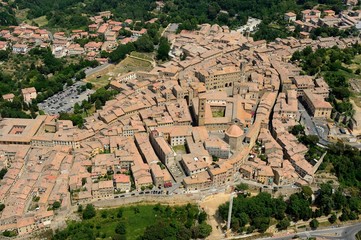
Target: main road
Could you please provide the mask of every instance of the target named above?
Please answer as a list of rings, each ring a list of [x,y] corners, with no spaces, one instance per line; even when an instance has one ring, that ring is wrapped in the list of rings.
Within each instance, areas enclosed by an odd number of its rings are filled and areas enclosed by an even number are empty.
[[[292,239],[295,237],[303,238],[318,237],[322,237],[326,239],[337,240],[335,239],[344,240],[356,240],[355,236],[360,230],[361,232],[361,223],[358,223],[348,226],[339,227],[335,227],[324,229],[309,231],[300,232],[296,233],[289,234],[286,236],[282,236],[276,237],[262,238],[260,239],[269,240],[287,240]]]
[[[89,68],[84,71],[86,75],[86,77],[87,77],[91,75],[101,71],[112,65],[111,63],[107,63],[100,65],[94,68]]]

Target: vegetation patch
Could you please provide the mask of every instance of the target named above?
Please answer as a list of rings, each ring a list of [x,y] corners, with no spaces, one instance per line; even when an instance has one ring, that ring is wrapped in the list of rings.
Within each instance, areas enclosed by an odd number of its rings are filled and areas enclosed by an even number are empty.
[[[84,210],[81,206],[78,211],[82,211],[83,221],[79,222],[69,222],[66,229],[55,233],[53,239],[57,240],[72,239],[86,239],[88,240],[100,238],[105,238],[135,240],[142,239],[146,240],[165,239],[180,239],[203,238],[207,237],[211,231],[211,226],[205,223],[207,215],[202,211],[200,211],[196,205],[189,204],[185,206],[178,206],[174,207],[158,205],[140,205],[130,206],[114,209],[99,210],[95,211],[93,207],[89,204]]]
[[[187,151],[186,150],[186,146],[184,145],[176,145],[178,146],[174,146],[172,147],[175,152],[180,153],[186,153]]]

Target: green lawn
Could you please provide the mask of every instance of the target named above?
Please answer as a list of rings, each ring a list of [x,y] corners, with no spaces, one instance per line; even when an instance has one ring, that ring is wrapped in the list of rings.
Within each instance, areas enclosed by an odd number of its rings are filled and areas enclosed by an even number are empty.
[[[186,149],[185,145],[176,145],[178,146],[173,146],[173,150],[177,153],[186,153]]]
[[[225,110],[219,110],[217,111],[212,111],[212,115],[214,118],[223,117],[225,116]]]
[[[153,58],[154,54],[152,53],[142,53],[134,51],[130,53],[130,55],[140,58],[147,60],[153,61]]]
[[[178,239],[178,236],[183,239],[190,239],[191,234],[195,238],[206,238],[210,234],[212,230],[211,226],[206,223],[207,214],[199,209],[197,205],[188,204],[181,206],[175,206],[171,207],[166,205],[154,204],[156,205],[149,204],[147,205],[140,205],[124,206],[119,208],[94,210],[89,206],[85,207],[82,214],[89,219],[78,222],[70,221],[65,229],[57,232],[53,237],[54,240],[70,240],[75,239],[79,240],[94,239],[120,239],[135,240],[140,239],[143,235],[147,235],[152,239]]]
[[[117,218],[118,209],[109,209],[97,211],[97,215],[92,219],[83,221],[87,223],[93,224],[95,229],[100,228],[97,230],[100,234],[104,234],[108,237],[112,237],[115,233],[114,229],[119,221],[124,221],[126,225],[126,234],[127,240],[135,240],[142,235],[146,227],[154,223],[157,218],[156,212],[153,209],[154,205],[138,205],[136,206],[123,207],[123,216],[121,219]],[[134,208],[138,208],[140,213],[135,213]],[[106,218],[101,216],[106,212]]]
[[[40,26],[38,27],[42,27],[48,24],[48,20],[47,20],[46,16],[43,16],[39,17],[32,20]]]

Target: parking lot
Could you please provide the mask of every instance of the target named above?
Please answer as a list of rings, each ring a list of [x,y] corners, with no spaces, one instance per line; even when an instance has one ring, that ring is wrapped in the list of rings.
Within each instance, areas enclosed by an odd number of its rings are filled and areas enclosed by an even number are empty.
[[[87,100],[89,95],[93,93],[95,91],[87,89],[86,91],[79,93],[78,88],[79,90],[81,86],[85,85],[85,83],[80,81],[75,83],[71,86],[70,87],[66,87],[64,91],[58,93],[38,104],[39,109],[44,111],[46,114],[51,115],[57,115],[61,112],[71,112],[73,111],[73,107],[75,103],[79,103],[80,104],[83,100]]]
[[[169,194],[169,192],[168,191],[160,190],[146,190],[144,191],[136,191],[122,194],[118,194],[113,197],[115,198],[119,198],[126,197],[137,196],[146,194],[149,195],[149,194],[156,195]]]

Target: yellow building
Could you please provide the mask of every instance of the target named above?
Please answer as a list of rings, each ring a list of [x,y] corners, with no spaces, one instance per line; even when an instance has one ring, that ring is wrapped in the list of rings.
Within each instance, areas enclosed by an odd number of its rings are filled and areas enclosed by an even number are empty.
[[[216,89],[220,89],[230,87],[232,87],[234,83],[235,82],[239,81],[241,78],[241,71],[239,67],[233,66],[227,66],[225,67],[224,67],[212,69],[207,70],[203,69],[196,72],[196,76],[200,81],[204,82],[207,90]]]
[[[313,117],[318,118],[330,118],[331,116],[332,109],[332,105],[328,102],[324,100],[322,96],[313,93],[311,90],[307,89],[308,90],[304,90],[304,92],[303,99],[311,113]]]

